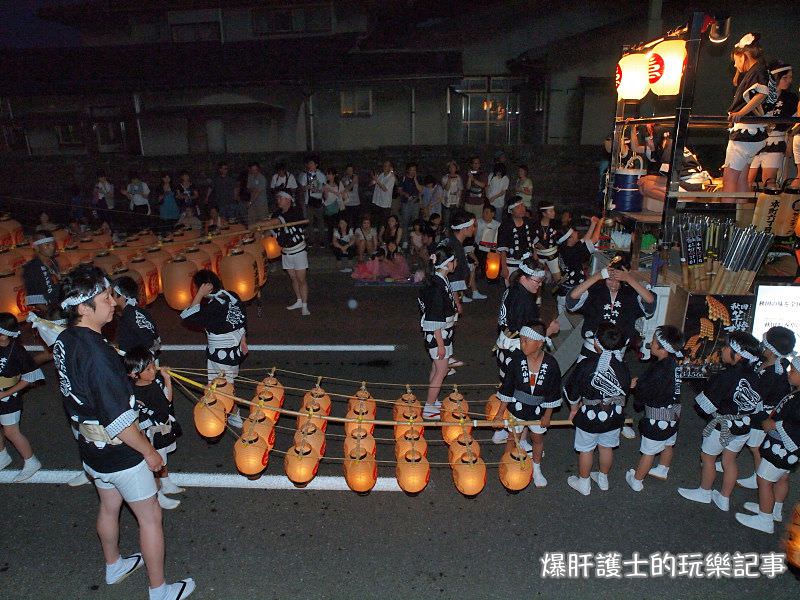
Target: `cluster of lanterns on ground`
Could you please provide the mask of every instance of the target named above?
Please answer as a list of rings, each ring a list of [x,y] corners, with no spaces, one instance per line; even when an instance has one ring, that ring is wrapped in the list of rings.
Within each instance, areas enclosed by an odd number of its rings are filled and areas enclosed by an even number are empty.
[[[234,222],[222,227],[216,234],[205,236],[198,230],[185,230],[159,237],[147,229],[127,237],[124,242],[115,242],[110,233],[99,231],[75,240],[65,228],[52,231],[57,251],[56,261],[62,274],[81,264],[92,264],[102,269],[114,279],[124,276],[133,277],[140,289],[139,305],[146,306],[155,301],[159,294],[163,294],[168,305],[175,310],[183,310],[190,304],[195,292],[192,286],[192,277],[198,270],[209,269],[219,275],[225,288],[236,292],[244,302],[253,299],[267,280],[267,261],[281,257],[281,248],[274,236],[257,226],[249,232],[243,225]],[[21,224],[6,215],[0,218],[0,311],[13,313],[20,322],[26,318],[28,312],[21,276],[21,267],[35,256],[35,252],[25,240]]]
[[[344,422],[343,456],[335,459],[342,461],[345,481],[350,489],[359,494],[369,493],[378,481],[377,443],[374,434],[376,424],[392,426],[395,452],[395,476],[400,488],[411,496],[423,492],[430,479],[431,465],[428,459],[428,443],[425,437],[425,428],[439,428],[442,439],[447,446],[447,459],[455,486],[462,495],[473,497],[484,489],[487,479],[487,465],[481,455],[480,446],[473,436],[474,418],[464,397],[456,388],[442,402],[440,423],[423,422],[421,404],[409,387],[400,398],[392,402],[392,421],[376,421],[377,403],[364,384],[347,399],[347,413],[344,419],[330,417],[333,403],[329,394],[318,383],[304,394],[297,410],[284,410],[285,387],[274,377],[274,369],[257,387],[240,436],[234,446],[234,461],[239,473],[252,478],[258,478],[267,467],[275,442],[275,425],[282,413],[292,414],[296,418],[292,445],[284,454],[284,470],[288,479],[298,487],[304,487],[314,479],[327,449],[326,432],[330,421]],[[215,439],[224,433],[227,415],[234,410],[236,399],[233,386],[222,374],[205,386],[203,395],[194,407],[195,428],[204,438]],[[497,465],[501,482],[510,492],[520,491],[530,484],[533,472],[532,460],[513,437]],[[485,404],[486,421],[510,418],[497,396],[493,394]]]
[[[640,100],[650,91],[659,96],[673,96],[679,94],[681,82],[687,59],[686,42],[679,39],[668,39],[659,42],[647,52],[632,52],[624,55],[617,64],[616,69],[615,83],[619,99],[635,101]]]

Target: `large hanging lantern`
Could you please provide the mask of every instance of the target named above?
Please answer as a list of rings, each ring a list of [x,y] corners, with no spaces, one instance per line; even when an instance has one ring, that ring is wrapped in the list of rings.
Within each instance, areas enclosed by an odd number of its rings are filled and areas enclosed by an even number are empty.
[[[258,286],[258,273],[257,266],[253,257],[237,247],[236,249],[232,250],[230,255],[221,259],[220,266],[220,275],[224,288],[236,293],[245,303],[255,297]]]
[[[157,246],[153,246],[148,249],[145,256],[149,261],[155,265],[158,275],[158,292],[159,294],[163,292],[163,288],[162,273],[164,264],[172,258],[171,254],[161,247]]]
[[[162,280],[164,297],[167,303],[172,309],[181,311],[185,309],[190,305],[194,295],[193,292],[192,278],[197,271],[196,267],[193,262],[187,261],[183,256],[178,256],[165,264],[162,271]]]
[[[279,258],[282,253],[282,248],[275,237],[266,233],[262,239],[262,245],[268,260],[273,260]]]
[[[97,253],[93,260],[94,265],[101,269],[108,274],[113,274],[114,271],[122,267],[122,262],[117,255],[107,250]]]
[[[468,422],[468,417],[466,413],[459,410],[451,413],[441,415],[441,422],[449,422],[454,424],[441,426],[443,440],[448,444],[452,444],[462,433],[471,433],[472,429],[472,425]]]
[[[14,250],[9,248],[4,248],[0,247],[0,272],[16,272],[27,262],[24,257]]]
[[[369,431],[363,427],[353,430],[349,436],[345,438],[344,445],[344,455],[348,456],[352,450],[358,447],[364,448],[368,453],[374,456],[376,453],[376,441]]]
[[[294,440],[295,446],[304,442],[309,444],[316,453],[320,456],[324,456],[326,448],[326,441],[325,432],[319,429],[312,423],[306,421],[295,433]]]
[[[424,456],[427,456],[428,447],[427,442],[423,436],[421,430],[415,429],[409,429],[400,439],[396,440],[395,453],[396,458],[399,460],[410,450],[416,450]]]
[[[315,404],[319,406],[321,411],[326,415],[330,414],[332,405],[330,396],[326,393],[324,389],[318,386],[316,386],[304,394],[300,410],[302,411]]]
[[[129,264],[129,269],[138,273],[142,280],[142,288],[139,292],[143,292],[144,300],[144,304],[148,305],[155,301],[159,292],[159,277],[157,268],[153,263],[140,256],[131,260]]]
[[[320,457],[316,454],[308,443],[303,443],[291,447],[285,456],[284,463],[284,469],[287,476],[292,483],[299,487],[303,487],[309,483],[317,473],[319,467]]]
[[[221,435],[225,431],[226,417],[224,409],[214,398],[205,394],[195,405],[193,411],[195,427],[200,435],[207,438],[215,438]]]
[[[463,433],[456,438],[456,440],[448,447],[448,462],[452,465],[458,462],[462,456],[468,452],[470,452],[476,456],[480,456],[480,447],[470,434]]]
[[[194,263],[198,270],[211,270],[211,265],[212,265],[210,256],[205,252],[201,250],[196,246],[191,246],[185,249],[184,254],[187,260],[189,260]]]
[[[273,423],[277,423],[281,413],[275,409],[282,407],[282,396],[277,396],[267,389],[263,389],[265,390],[257,391],[252,401],[256,405],[251,407],[251,413],[257,409],[264,413]]]
[[[239,472],[246,476],[251,477],[258,475],[266,468],[268,462],[269,452],[267,443],[258,434],[251,430],[241,436],[234,445],[234,461]]]
[[[199,240],[198,239],[197,246],[200,250],[208,255],[210,259],[210,268],[214,273],[219,274],[220,265],[224,254],[218,246],[207,239]]]
[[[10,217],[8,214],[4,214],[0,219],[0,238],[2,238],[0,245],[15,245],[22,242],[24,239],[24,234],[22,226],[19,222]]]
[[[399,458],[396,467],[396,477],[399,487],[408,494],[416,494],[422,491],[427,485],[430,479],[430,466],[428,461],[424,455],[420,452],[415,450],[409,450]]]
[[[452,474],[454,483],[459,492],[468,497],[474,496],[481,492],[485,486],[487,474],[485,462],[479,457],[471,453],[465,453],[452,468]]]
[[[56,249],[60,251],[64,249],[71,241],[71,233],[66,229],[60,228],[52,231],[52,236],[55,241]]]
[[[350,489],[355,492],[363,494],[369,492],[374,486],[377,480],[377,463],[373,455],[369,454],[364,448],[354,448],[345,458],[343,467],[345,479]]]
[[[621,58],[617,65],[616,78],[616,82],[618,97],[623,100],[641,100],[647,93],[649,89],[648,62],[648,58],[646,54],[640,53],[633,53],[625,55]]]
[[[506,451],[501,458],[498,471],[500,480],[503,486],[510,491],[515,492],[520,491],[529,485],[532,479],[533,473],[532,460],[524,450],[514,447],[510,451]]]
[[[115,281],[122,277],[129,277],[135,281],[137,286],[138,292],[137,303],[141,306],[145,306],[146,304],[144,280],[138,271],[130,269],[124,266],[122,266],[115,269],[112,275],[112,280]]]
[[[659,96],[671,96],[679,93],[687,56],[686,45],[683,40],[665,40],[656,45],[647,55],[648,59],[648,80],[651,90]]]
[[[256,261],[258,273],[258,288],[262,287],[266,282],[267,273],[265,264],[266,260],[266,256],[263,248],[261,244],[256,243],[254,238],[250,237],[242,240],[240,247]]]
[[[488,280],[492,280],[497,278],[501,269],[501,259],[499,253],[495,251],[491,251],[487,253],[486,261],[485,274]]]
[[[8,272],[4,273],[0,273],[0,312],[5,312],[13,314],[16,318],[18,322],[24,321],[29,313],[29,309],[25,303],[25,290],[21,276],[13,272]]]

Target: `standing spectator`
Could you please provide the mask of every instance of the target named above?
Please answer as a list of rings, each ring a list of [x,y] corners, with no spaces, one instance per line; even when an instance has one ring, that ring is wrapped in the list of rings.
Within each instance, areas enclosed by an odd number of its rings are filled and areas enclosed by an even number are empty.
[[[326,181],[326,176],[318,167],[317,157],[309,156],[305,160],[305,171],[300,174],[298,181],[302,195],[301,209],[309,221],[308,227],[310,235],[312,230],[320,247],[325,247],[323,229],[324,216],[323,207],[323,187]]]
[[[235,218],[239,216],[238,205],[236,198],[236,189],[237,183],[234,177],[229,174],[229,165],[223,161],[218,164],[217,172],[211,179],[209,187],[206,196],[206,203],[209,207],[215,206],[221,215],[226,219]]]
[[[423,178],[424,186],[422,192],[420,209],[421,207],[422,217],[425,220],[429,220],[432,214],[442,214],[443,204],[445,200],[445,193],[443,187],[430,175]]]
[[[491,204],[484,207],[481,218],[477,220],[475,238],[477,245],[476,257],[478,261],[478,274],[485,273],[485,268],[487,256],[489,252],[496,249],[497,245],[497,234],[501,223],[495,219],[496,215],[496,209]]]
[[[114,188],[113,184],[109,182],[105,173],[101,171],[98,175],[93,191],[93,203],[98,213],[98,217],[100,221],[105,221],[111,224],[111,213],[114,208]]]
[[[506,164],[499,162],[494,165],[492,174],[489,178],[485,189],[488,203],[495,207],[497,213],[502,213],[505,206],[505,196],[510,183],[506,171]]]
[[[465,186],[466,190],[464,205],[464,209],[477,218],[481,215],[485,199],[485,192],[487,185],[487,175],[481,169],[480,159],[475,156],[470,159],[470,168]]]
[[[161,182],[157,197],[158,201],[159,215],[162,220],[162,231],[171,231],[180,216],[180,212],[176,198],[176,195],[171,183],[171,176],[167,173],[162,173]]]
[[[449,227],[451,214],[461,205],[462,197],[464,190],[464,184],[462,179],[458,172],[458,164],[452,160],[448,164],[448,173],[442,177],[441,184],[445,194],[441,215],[443,219],[444,227]]]
[[[408,231],[412,222],[419,216],[420,204],[420,195],[423,189],[418,179],[416,163],[407,163],[404,177],[399,181],[398,195],[400,199],[400,225],[403,231]],[[404,244],[407,244],[407,240],[404,240]]]
[[[181,211],[191,210],[195,216],[200,217],[200,210],[198,200],[199,195],[192,183],[188,172],[185,171],[180,174],[179,181],[175,187],[176,199],[177,200]]]
[[[391,213],[391,209],[393,190],[396,182],[396,178],[393,171],[393,165],[389,160],[383,162],[383,169],[381,173],[377,174],[373,171],[370,185],[374,187],[372,202],[377,219],[384,222]]]
[[[138,214],[147,215],[151,215],[151,210],[148,198],[149,198],[150,190],[147,184],[141,180],[137,173],[131,172],[129,176],[130,181],[125,190],[121,192],[129,201],[129,210]]]
[[[372,227],[371,219],[368,214],[363,214],[361,222],[361,226],[357,228],[355,233],[358,262],[362,262],[367,258],[371,258],[377,250],[378,246],[378,234],[375,228]]]
[[[252,225],[268,217],[268,202],[266,188],[266,179],[262,173],[260,163],[254,162],[249,165],[249,172],[247,180],[247,188],[249,195],[247,215],[247,224]]]
[[[326,241],[329,245],[333,237],[333,232],[336,227],[339,220],[339,215],[343,212],[344,208],[341,186],[335,169],[331,168],[326,170],[326,181],[323,187],[323,195],[324,217],[327,230],[326,237]]]
[[[271,197],[270,206],[272,206],[277,193],[280,191],[284,191],[290,194],[294,199],[298,187],[297,182],[293,174],[289,173],[285,163],[281,162],[275,165],[275,173],[272,177],[270,183],[270,189]]]
[[[520,198],[527,209],[532,209],[532,181],[529,176],[528,167],[523,164],[518,165],[517,180],[515,184],[515,196]]]
[[[345,169],[340,181],[343,194],[343,198],[347,222],[351,228],[356,226],[360,213],[359,179],[352,164],[348,164]]]

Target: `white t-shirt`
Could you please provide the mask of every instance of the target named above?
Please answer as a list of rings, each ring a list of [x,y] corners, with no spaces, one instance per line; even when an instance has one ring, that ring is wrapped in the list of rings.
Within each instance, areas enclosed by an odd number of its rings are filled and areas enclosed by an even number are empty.
[[[344,191],[344,189],[349,183],[347,176],[343,175],[341,179],[341,188],[343,192],[344,204],[346,206],[360,206],[359,188],[358,179],[354,176],[355,181],[351,190],[349,191]]]
[[[355,234],[356,239],[367,242],[375,240],[377,242],[377,230],[373,227],[365,233],[360,227],[356,229]]]
[[[451,180],[448,173],[442,177],[441,183],[442,187],[445,191],[445,198],[443,204],[444,206],[449,207],[457,206],[460,202],[463,191],[463,181],[459,175],[454,176]],[[450,181],[450,185],[449,189],[446,188],[448,181]]]
[[[387,189],[384,191],[376,184],[374,188],[372,203],[381,208],[389,208],[392,203],[392,194],[396,179],[394,173],[390,172],[388,175],[382,172],[375,179]]]
[[[110,209],[114,209],[114,188],[113,184],[107,181],[105,183],[98,181],[95,187],[97,191],[97,195],[98,199],[104,199],[107,207]]]
[[[273,189],[283,186],[287,189],[295,189],[298,187],[297,182],[295,178],[291,173],[287,173],[285,176],[281,176],[277,173],[272,176],[270,184],[270,188]]]
[[[137,184],[133,183],[128,184],[127,191],[130,197],[130,202],[131,208],[134,206],[149,206],[148,198],[147,198],[150,192],[149,188],[145,182],[141,181]]]
[[[344,234],[341,233],[338,227],[334,231],[334,239],[341,245],[345,245],[350,244],[353,240],[354,235],[353,230],[349,228],[347,232]]]
[[[322,189],[327,180],[326,175],[319,169],[314,173],[312,173],[310,178],[307,172],[301,172],[297,180],[300,186],[307,187],[304,200],[307,205],[309,196],[317,199],[322,200]]]
[[[502,192],[500,196],[492,200],[491,203],[498,211],[500,215],[505,205],[505,194],[509,186],[509,180],[507,176],[498,177],[495,175],[491,175],[487,183],[486,192],[486,197],[489,198],[500,192]]]
[[[483,218],[478,218],[476,221],[476,231],[475,238],[478,243],[478,250],[485,252],[489,252],[492,248],[496,247],[497,233],[500,224],[497,220],[493,220],[487,223]]]

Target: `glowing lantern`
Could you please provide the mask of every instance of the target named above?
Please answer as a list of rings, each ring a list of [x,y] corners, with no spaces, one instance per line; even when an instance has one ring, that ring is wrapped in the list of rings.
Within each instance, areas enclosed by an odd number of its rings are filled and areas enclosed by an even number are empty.
[[[232,248],[236,246],[241,238],[241,235],[236,235],[231,232],[230,226],[224,226],[219,229],[219,232],[214,239],[215,243],[224,247],[223,253],[229,252]]]
[[[377,480],[377,463],[374,457],[363,448],[356,448],[349,453],[345,459],[343,467],[346,481],[351,490],[358,493],[367,493],[373,488]]]
[[[621,58],[617,66],[616,78],[617,92],[620,99],[625,100],[641,100],[647,93],[649,89],[648,66],[648,58],[646,54],[640,53],[633,53],[625,55]]]
[[[357,447],[361,447],[374,456],[376,453],[376,442],[373,436],[363,427],[352,431],[350,436],[345,438],[344,445],[344,455],[347,456]]]
[[[194,263],[198,270],[211,270],[211,259],[209,255],[195,246],[191,246],[185,250],[184,255],[186,259]]]
[[[402,437],[396,441],[395,452],[395,456],[399,461],[409,450],[416,450],[424,456],[427,456],[427,442],[423,436],[421,430],[409,429]]]
[[[376,403],[369,392],[363,387],[348,399],[348,408],[355,411],[358,408],[357,412],[364,415],[369,415],[369,417],[365,416],[362,418],[374,418],[376,411]]]
[[[138,271],[127,268],[123,266],[115,269],[112,275],[112,281],[113,281],[122,277],[130,277],[136,282],[138,290],[138,295],[137,302],[141,307],[146,305],[145,297],[144,282]]]
[[[406,408],[413,407],[421,408],[421,404],[414,394],[409,391],[404,394],[401,397],[393,406],[393,420],[403,420],[400,416]]]
[[[647,55],[648,59],[648,81],[653,92],[660,96],[678,95],[687,56],[686,45],[683,40],[665,40],[656,45]]]
[[[287,453],[284,460],[284,469],[289,480],[297,486],[302,487],[308,484],[316,475],[318,470],[320,457],[316,454],[308,443],[301,443],[303,444],[293,446]]]
[[[441,407],[441,413],[443,417],[455,411],[459,411],[463,413],[468,413],[468,406],[462,394],[456,390],[455,390],[443,399]]]
[[[401,407],[398,417],[396,420],[401,421],[408,421],[421,420],[422,416],[422,408],[419,406],[408,406],[404,407]]]
[[[126,242],[122,242],[112,247],[112,252],[119,256],[123,263],[127,263],[135,257],[139,255],[140,248],[132,246],[129,246]]]
[[[228,256],[221,259],[219,274],[225,289],[235,292],[242,301],[246,302],[254,298],[257,290],[258,276],[257,266],[252,256],[237,248]]]
[[[225,412],[222,406],[212,396],[204,395],[194,407],[193,411],[195,427],[200,435],[207,438],[215,438],[221,435],[225,431],[226,417]]]
[[[184,249],[192,245],[192,241],[186,235],[185,231],[176,231],[171,234],[169,242],[164,242],[165,245],[169,244],[169,250],[173,255],[182,254]]]
[[[113,254],[109,251],[103,251],[97,254],[96,254],[93,260],[94,265],[106,272],[107,274],[111,274],[116,270],[122,267],[122,262],[117,255]]]
[[[442,437],[447,444],[452,444],[463,433],[471,433],[472,429],[472,425],[468,423],[466,413],[459,411],[455,411],[447,415],[441,414],[441,422],[451,422],[455,425],[445,425],[441,427],[442,431]]]
[[[424,435],[424,428],[419,422],[415,421],[409,421],[408,423],[404,423],[394,426],[394,434],[395,440],[398,440],[405,436],[408,431],[412,430],[418,431],[420,435]]]
[[[302,410],[302,414],[297,416],[297,428],[300,429],[304,423],[311,422],[318,428],[325,432],[328,421],[324,418],[325,414],[320,404],[315,401],[310,401]]]
[[[162,272],[164,264],[171,259],[170,253],[158,246],[154,246],[149,248],[146,253],[145,256],[156,268],[158,276],[158,294],[163,292]]]
[[[277,240],[277,238],[271,235],[265,235],[262,239],[262,245],[268,260],[273,260],[279,258],[282,253],[282,249]]]
[[[459,492],[466,496],[471,497],[476,495],[482,491],[485,486],[487,473],[485,464],[483,459],[467,451],[452,468],[452,474],[455,486]]]
[[[403,455],[398,461],[396,467],[396,477],[398,484],[402,490],[408,494],[416,494],[422,491],[428,484],[430,477],[430,466],[425,456],[421,453],[415,450],[410,450]]]
[[[14,249],[19,255],[23,257],[24,262],[27,262],[33,259],[35,255],[35,252],[28,242],[24,242],[17,244]]]
[[[139,232],[139,245],[145,247],[145,246],[149,247],[157,243],[158,239],[150,230],[146,229]]]
[[[129,264],[130,270],[137,272],[142,280],[142,290],[144,298],[144,304],[149,305],[158,297],[159,281],[158,271],[155,265],[151,262],[140,256],[131,260]]]
[[[251,412],[248,418],[252,426],[253,432],[258,434],[267,444],[268,450],[270,450],[274,447],[275,439],[275,434],[274,423],[264,415],[262,411],[255,409],[255,412]]]
[[[20,323],[28,316],[29,309],[25,303],[25,291],[23,282],[20,276],[12,272],[0,273],[0,312],[5,312],[13,314]]]
[[[240,247],[256,261],[258,272],[258,288],[262,287],[266,282],[266,268],[265,264],[266,260],[266,256],[264,250],[260,244],[255,243],[254,238],[249,238],[242,240]]]
[[[499,399],[496,394],[492,394],[486,403],[485,408],[485,412],[486,420],[492,421],[496,419],[500,410],[502,403]]]
[[[65,229],[57,229],[52,232],[52,237],[54,237],[55,243],[57,250],[62,251],[71,241],[71,235],[69,231]]]
[[[786,557],[787,562],[792,566],[796,568],[800,568],[800,503],[794,506],[791,523],[787,527],[786,531],[787,535],[785,543]]]
[[[510,451],[506,451],[501,458],[499,468],[499,478],[503,486],[510,491],[515,492],[519,491],[528,486],[532,479],[533,473],[532,460],[524,450],[514,447]]]
[[[456,439],[449,447],[448,452],[448,462],[452,465],[458,462],[463,454],[470,452],[476,456],[480,456],[480,447],[470,434],[461,434]]]
[[[12,249],[6,248],[0,248],[0,272],[15,272],[27,261],[18,253]]]
[[[3,241],[0,245],[14,245],[23,241],[24,235],[22,225],[17,221],[13,219],[7,213],[0,218],[0,237]]]
[[[113,242],[112,234],[103,230],[97,230],[92,232],[92,236],[94,240],[101,244],[104,249],[110,247]]]
[[[252,407],[251,408],[251,413],[257,409],[264,413],[273,423],[277,423],[280,416],[280,412],[274,409],[282,407],[282,396],[277,396],[267,389],[261,391],[257,391],[252,401],[257,405]]]
[[[243,434],[236,442],[234,446],[234,460],[237,468],[243,475],[252,477],[261,473],[266,467],[269,455],[268,443],[252,430],[247,433]]]
[[[306,422],[295,432],[294,439],[295,446],[302,444],[303,442],[308,443],[319,456],[323,456],[326,449],[326,441],[325,432],[319,429],[312,422]]]
[[[487,255],[486,259],[485,274],[488,279],[492,280],[497,278],[501,269],[501,261],[499,253],[491,250]]]
[[[277,406],[282,406],[284,401],[284,386],[271,374],[262,380],[257,386],[256,392],[259,394],[263,391],[269,391],[276,398],[278,403]]]
[[[188,307],[193,299],[192,284],[192,277],[198,271],[194,264],[183,257],[179,256],[166,263],[163,267],[162,272],[162,280],[164,297],[167,303],[172,309],[181,311]]]
[[[300,410],[304,410],[315,403],[320,406],[320,410],[326,415],[329,415],[331,411],[331,401],[330,396],[326,393],[324,389],[318,386],[316,386],[304,394]]]
[[[90,236],[87,236],[80,239],[78,243],[78,248],[82,250],[86,250],[95,251],[91,253],[92,257],[96,252],[105,248],[105,247],[101,240],[97,240]]]
[[[80,261],[75,252],[77,249],[77,245],[69,244],[63,248],[55,258],[56,262],[58,265],[60,272],[65,273],[72,269],[73,267],[78,265]]]
[[[218,246],[207,239],[203,240],[199,240],[197,245],[199,249],[210,257],[211,265],[211,269],[214,273],[219,274],[220,264],[223,257],[223,252]]]
[[[233,409],[235,405],[235,398],[234,400],[235,391],[233,383],[229,382],[224,375],[219,375],[206,385],[206,392],[209,393],[223,406],[226,413],[230,413]]]
[[[359,420],[362,419],[369,420],[373,418],[368,412],[366,405],[362,405],[349,409],[346,415],[346,419],[355,419],[356,421],[345,422],[344,427],[345,435],[350,436],[357,429],[362,428],[366,429],[372,435],[375,426],[374,423],[364,423]]]

